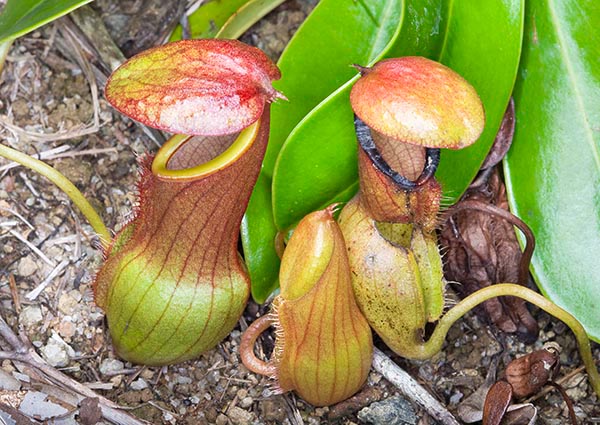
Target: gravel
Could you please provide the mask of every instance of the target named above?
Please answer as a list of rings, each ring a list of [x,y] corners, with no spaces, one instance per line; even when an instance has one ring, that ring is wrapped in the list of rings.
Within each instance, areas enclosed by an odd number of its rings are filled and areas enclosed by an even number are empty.
[[[361,421],[375,425],[417,425],[418,419],[412,406],[408,401],[398,395],[378,402],[373,403],[369,406],[364,408],[358,413],[358,417]]]

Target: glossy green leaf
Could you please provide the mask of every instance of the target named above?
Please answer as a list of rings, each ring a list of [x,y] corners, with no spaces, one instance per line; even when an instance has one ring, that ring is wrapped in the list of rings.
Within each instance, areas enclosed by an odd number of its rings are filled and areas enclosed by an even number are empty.
[[[499,128],[513,89],[518,69],[522,43],[524,23],[524,8],[525,0],[493,0],[482,2],[475,8],[470,0],[454,0],[450,14],[451,18],[448,23],[445,45],[439,60],[466,78],[476,89],[484,105],[486,116],[486,124],[484,130],[477,143],[465,149],[456,151],[444,150],[441,155],[441,163],[436,175],[442,184],[447,201],[453,203],[461,196],[477,173],[493,142]]]
[[[443,11],[430,4],[423,8],[423,1],[408,2],[403,33],[385,56],[419,55],[439,60],[465,77],[478,90],[486,110],[486,128],[476,145],[462,151],[444,151],[438,173],[446,197],[453,200],[460,196],[477,172],[495,136],[511,93],[517,70],[522,40],[524,1],[504,0],[491,0],[474,7],[469,0],[455,0],[447,4],[448,10]],[[348,104],[349,83],[310,112],[290,135],[280,153],[274,174],[273,189],[273,205],[275,222],[281,230],[293,225],[309,212],[351,195],[357,179],[356,164],[356,142],[352,121],[352,113]]]
[[[263,172],[270,177],[281,146],[297,123],[313,108],[357,72],[350,66],[354,63],[365,64],[379,56],[397,30],[401,17],[403,0],[322,0],[298,30],[279,60],[278,65],[282,73],[282,79],[275,84],[276,89],[285,94],[290,102],[278,102],[272,106],[272,123],[269,143],[263,164]]]
[[[600,3],[595,0],[530,0],[527,7],[525,48],[515,92],[516,112],[516,129],[513,145],[505,162],[506,182],[512,210],[531,227],[536,237],[536,248],[532,262],[532,270],[538,286],[547,297],[571,313],[581,321],[592,339],[600,341],[600,128],[600,33],[597,29],[600,18]]]
[[[278,286],[278,276],[280,260],[275,248],[275,240],[278,232],[273,223],[271,205],[270,179],[264,175],[260,175],[254,188],[252,200],[247,209],[241,227],[241,236],[246,264],[251,278],[251,293],[256,302],[263,303],[267,298]],[[254,220],[250,225],[248,220]]]
[[[274,223],[272,208],[271,179],[261,172],[257,181],[241,224],[241,238],[245,261],[251,277],[251,292],[254,299],[257,303],[262,303],[278,285],[278,278],[280,263],[280,259],[275,249],[275,240],[278,230]]]
[[[26,34],[54,20],[91,1],[92,0],[8,0],[0,16],[0,42],[11,40]]]
[[[236,11],[222,26],[215,36],[215,38],[236,39],[242,36],[249,28],[274,9],[286,0],[250,0]]]
[[[210,0],[205,2],[195,11],[188,17],[190,29],[191,38],[195,39],[202,38],[214,38],[223,25],[243,6],[250,0]],[[169,41],[176,41],[182,39],[182,28],[179,24],[173,32]]]
[[[271,120],[271,134],[260,181],[267,182],[256,187],[242,225],[243,243],[246,261],[251,272],[253,294],[261,294],[274,286],[279,267],[279,260],[275,252],[272,239],[268,239],[263,235],[275,235],[277,231],[270,208],[262,208],[265,199],[271,199],[271,174],[280,146],[299,120],[324,98],[357,72],[349,64],[356,63],[369,63],[379,54],[396,32],[400,22],[403,0],[342,0],[322,0],[299,29],[280,58],[278,65],[282,72],[282,78],[276,85],[288,98],[290,102],[279,102],[272,105]]]

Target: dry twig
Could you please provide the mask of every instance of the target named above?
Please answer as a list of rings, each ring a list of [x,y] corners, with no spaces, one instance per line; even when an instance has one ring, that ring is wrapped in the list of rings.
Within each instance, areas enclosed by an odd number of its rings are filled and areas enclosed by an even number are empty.
[[[53,280],[56,277],[68,266],[69,262],[70,261],[64,260],[59,263],[41,283],[35,288],[24,296],[30,301],[35,300]]]
[[[375,348],[373,358],[373,366],[375,370],[381,374],[391,383],[395,386],[408,398],[427,411],[428,414],[438,421],[445,425],[461,425],[449,411],[406,372],[402,369],[377,348]]]
[[[26,239],[24,236],[13,230],[9,230],[9,233],[17,239],[26,245],[47,264],[51,267],[56,267],[56,263],[50,259],[38,248]]]

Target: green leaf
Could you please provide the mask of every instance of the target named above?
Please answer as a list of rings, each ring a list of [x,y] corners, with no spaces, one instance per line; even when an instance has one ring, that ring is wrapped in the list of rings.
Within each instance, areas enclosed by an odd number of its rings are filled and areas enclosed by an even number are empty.
[[[324,98],[357,72],[349,66],[353,63],[369,63],[379,54],[396,32],[400,22],[403,4],[403,0],[342,0],[321,0],[287,46],[278,64],[284,78],[275,84],[291,101],[272,104],[271,115],[271,134],[260,180],[264,183],[255,187],[242,227],[244,253],[251,273],[253,294],[265,294],[268,289],[275,287],[279,266],[279,258],[275,251],[271,235],[275,235],[278,230],[274,223],[270,205],[266,209],[264,199],[271,199],[271,174],[280,146],[299,120]]]
[[[446,197],[453,201],[463,192],[477,172],[497,132],[515,80],[521,47],[523,24],[523,1],[503,0],[490,0],[473,9],[472,2],[465,0],[456,0],[448,3],[448,10],[440,10],[439,2],[411,1],[406,8],[403,32],[385,56],[419,55],[438,60],[454,69],[474,85],[481,97],[486,110],[486,127],[479,141],[471,147],[462,151],[444,151],[438,173]],[[336,201],[348,199],[357,180],[356,161],[356,141],[348,99],[351,81],[311,111],[291,133],[280,153],[274,174],[273,187],[273,207],[275,222],[280,229],[289,228],[309,212]]]
[[[91,1],[92,0],[8,0],[0,16],[0,42],[15,39],[52,21]]]
[[[243,6],[249,1],[247,0],[209,0],[203,4],[189,16],[189,25],[192,39],[205,38],[214,38],[223,25]],[[182,29],[179,24],[173,32],[170,38],[170,41],[182,40]]]
[[[214,38],[236,39],[243,35],[249,28],[274,9],[286,0],[250,0],[236,11],[223,25]]]
[[[260,175],[255,186],[251,202],[248,206],[241,227],[241,238],[245,259],[251,280],[251,290],[254,300],[258,303],[263,303],[267,298],[278,286],[278,276],[280,260],[275,248],[275,242],[278,231],[274,225],[271,213],[271,206],[270,179],[264,175]],[[253,220],[252,225],[247,222]]]
[[[395,33],[401,20],[403,0],[322,0],[298,30],[283,53],[278,63],[283,78],[273,86],[288,98],[290,102],[277,102],[272,107],[272,123],[269,143],[263,164],[263,173],[271,177],[279,150],[293,128],[307,113],[341,85],[356,74],[356,70],[350,66],[354,63],[363,64],[369,63],[381,53]]]
[[[436,176],[442,184],[446,201],[454,203],[463,193],[476,175],[492,144],[499,128],[513,89],[517,73],[521,51],[524,25],[524,8],[525,0],[491,0],[483,2],[475,8],[470,0],[455,0],[451,9],[446,36],[446,43],[438,60],[456,71],[469,81],[476,89],[484,105],[486,116],[486,124],[484,130],[477,143],[465,149],[456,151],[444,150]]]
[[[516,104],[516,130],[513,144],[505,162],[506,182],[512,210],[531,227],[536,237],[536,248],[532,262],[532,270],[538,286],[547,297],[574,315],[583,325],[592,339],[600,342],[600,265],[600,69],[597,64],[600,53],[600,33],[596,30],[600,17],[600,3],[596,0],[535,0],[527,3],[525,50],[514,95]]]

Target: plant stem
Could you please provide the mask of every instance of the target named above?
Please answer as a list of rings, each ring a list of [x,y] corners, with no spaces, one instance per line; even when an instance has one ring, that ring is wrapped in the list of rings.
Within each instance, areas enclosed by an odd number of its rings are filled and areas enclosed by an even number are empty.
[[[72,182],[54,168],[43,162],[30,156],[2,144],[0,144],[0,156],[4,157],[20,164],[37,172],[47,178],[61,189],[80,210],[99,237],[104,248],[106,248],[112,239],[111,234],[100,217],[88,201]]]
[[[422,352],[424,356],[430,357],[440,351],[450,327],[466,313],[486,300],[500,296],[513,296],[521,298],[535,305],[565,323],[575,335],[578,344],[581,357],[587,371],[590,383],[596,394],[600,397],[600,375],[596,369],[591,350],[591,345],[584,328],[574,316],[534,291],[517,284],[503,283],[492,285],[479,290],[465,298],[448,311],[439,321],[430,339],[422,345]]]

